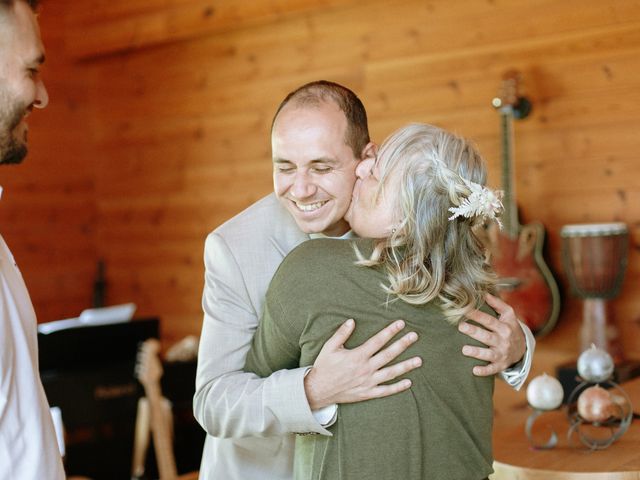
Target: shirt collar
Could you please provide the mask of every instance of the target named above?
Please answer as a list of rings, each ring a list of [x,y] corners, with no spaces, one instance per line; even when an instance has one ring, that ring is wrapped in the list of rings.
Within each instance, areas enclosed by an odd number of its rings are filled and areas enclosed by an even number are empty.
[[[352,230],[350,230],[344,234],[340,236],[334,237],[329,236],[322,233],[313,233],[309,234],[310,239],[324,238],[345,239],[354,239],[358,237],[355,234]]]

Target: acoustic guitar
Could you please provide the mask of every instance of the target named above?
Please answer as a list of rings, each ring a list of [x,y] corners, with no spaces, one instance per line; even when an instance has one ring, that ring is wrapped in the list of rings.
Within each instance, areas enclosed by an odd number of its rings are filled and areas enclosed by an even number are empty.
[[[540,337],[548,333],[556,324],[560,309],[560,296],[557,284],[543,257],[544,229],[540,222],[532,222],[524,226],[519,223],[515,191],[513,120],[524,118],[530,113],[531,104],[526,98],[518,95],[520,75],[517,71],[512,70],[504,74],[500,95],[493,100],[493,105],[500,113],[502,144],[502,181],[504,210],[502,219],[503,227],[502,232],[495,229],[490,232],[491,263],[499,278],[498,287],[502,299],[513,307],[519,317],[531,330],[536,337]]]

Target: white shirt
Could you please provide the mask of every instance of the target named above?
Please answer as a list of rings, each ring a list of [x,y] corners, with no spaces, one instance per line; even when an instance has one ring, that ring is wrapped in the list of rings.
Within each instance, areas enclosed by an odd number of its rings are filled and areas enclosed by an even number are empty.
[[[62,461],[58,447],[48,403],[40,380],[38,366],[37,325],[35,313],[21,274],[4,239],[0,235],[0,342],[0,437],[0,480],[63,480],[65,476]]]
[[[533,334],[531,331],[522,321],[518,320],[521,328],[525,336],[526,346],[526,350],[523,359],[515,365],[499,373],[507,383],[516,390],[520,390],[528,376],[532,365],[533,355],[535,350],[536,342]]]

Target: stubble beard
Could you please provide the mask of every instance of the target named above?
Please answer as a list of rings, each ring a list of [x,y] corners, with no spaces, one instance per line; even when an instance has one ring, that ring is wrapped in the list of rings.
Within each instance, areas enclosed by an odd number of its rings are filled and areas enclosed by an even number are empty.
[[[22,162],[28,153],[27,145],[26,132],[21,140],[16,130],[25,114],[26,107],[12,97],[5,87],[0,84],[0,164],[18,164]]]

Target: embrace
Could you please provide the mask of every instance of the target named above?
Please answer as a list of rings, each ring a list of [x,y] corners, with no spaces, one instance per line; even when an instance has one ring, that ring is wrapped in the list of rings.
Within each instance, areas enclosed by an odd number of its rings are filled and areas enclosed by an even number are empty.
[[[365,109],[353,92],[339,85],[323,81],[310,83],[289,94],[276,113],[271,131],[275,195],[267,196],[211,233],[205,249],[206,281],[203,303],[205,312],[194,401],[195,416],[207,432],[200,478],[264,479],[437,478],[485,479],[491,472],[492,383],[497,372],[518,389],[528,373],[535,342],[510,307],[492,295],[494,280],[479,233],[501,213],[499,198],[484,186],[487,171],[479,154],[468,141],[433,125],[412,124],[398,130],[379,147],[369,140]],[[410,333],[399,334],[406,325]]]

